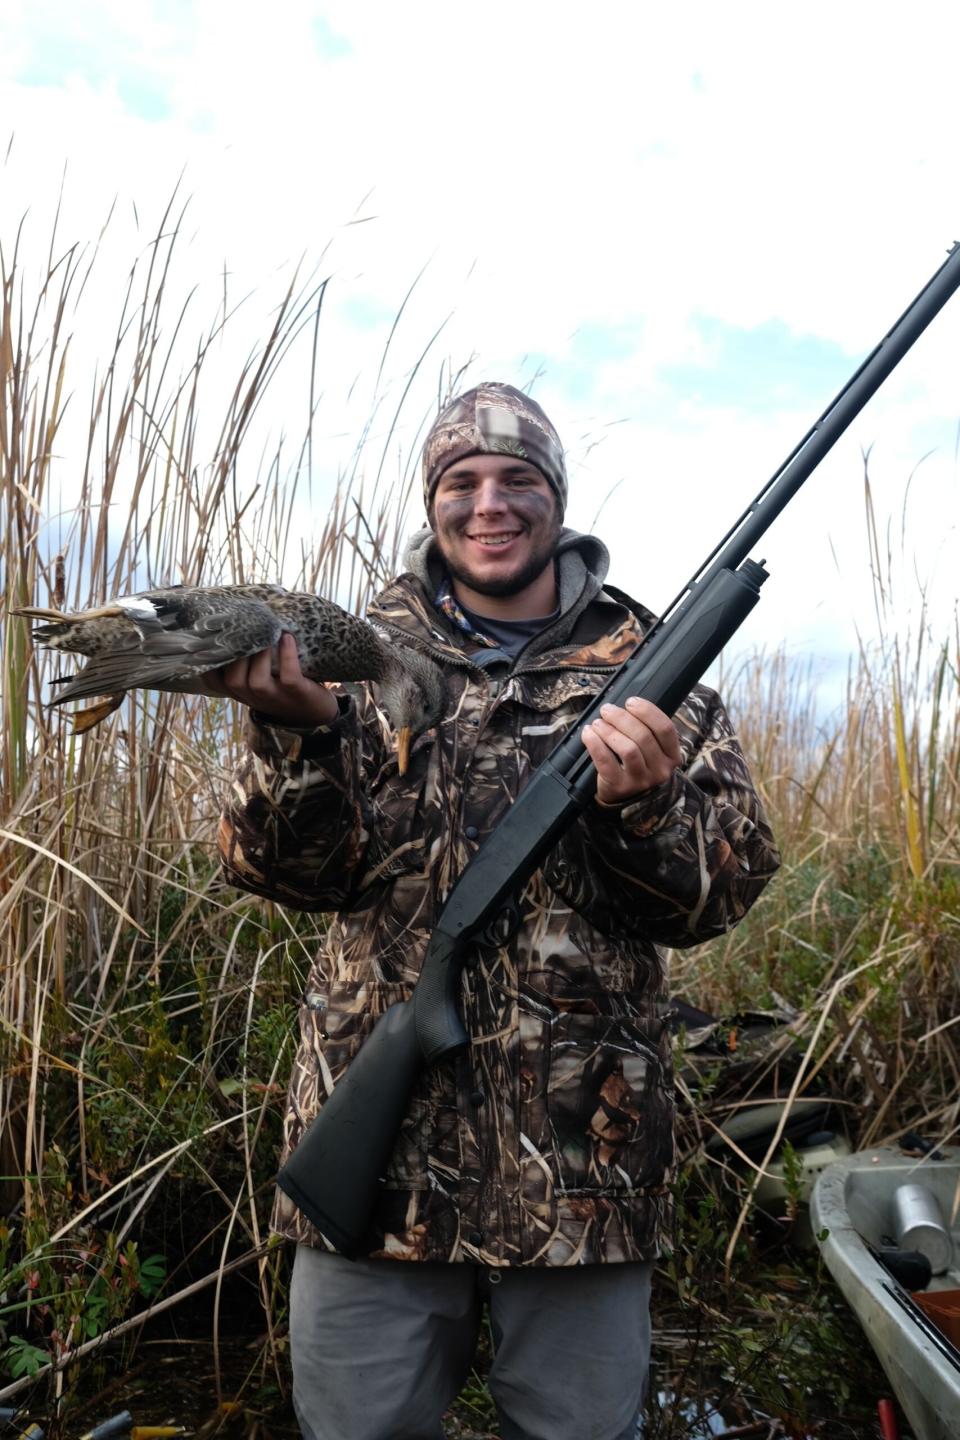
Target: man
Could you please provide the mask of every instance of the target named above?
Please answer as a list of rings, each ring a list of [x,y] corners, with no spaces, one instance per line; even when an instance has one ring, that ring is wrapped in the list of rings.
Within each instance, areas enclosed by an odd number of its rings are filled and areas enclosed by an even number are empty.
[[[714,693],[699,686],[672,720],[640,698],[607,709],[581,736],[597,770],[597,802],[558,843],[523,895],[521,927],[502,948],[478,950],[465,971],[462,1000],[471,1051],[424,1074],[399,1137],[377,1213],[377,1245],[356,1263],[334,1254],[284,1194],[278,1194],[274,1226],[298,1243],[290,1302],[295,1405],[306,1440],[437,1440],[443,1414],[467,1375],[487,1299],[495,1349],[489,1380],[506,1440],[625,1440],[635,1434],[649,1364],[649,1276],[667,1218],[673,1149],[672,1079],[662,946],[691,946],[736,924],[778,865],[775,848],[730,724]],[[307,984],[285,1128],[292,1147],[385,1008],[410,995],[437,912],[454,881],[538,764],[635,645],[653,616],[604,582],[608,556],[600,541],[561,528],[568,484],[558,435],[538,404],[510,386],[486,383],[452,401],[437,419],[423,449],[424,496],[430,527],[412,539],[404,573],[373,604],[368,616],[393,643],[417,647],[442,666],[448,701],[441,723],[415,741],[406,775],[399,776],[386,721],[368,692],[359,704],[302,678],[292,637],[284,637],[274,678],[269,651],[224,671],[226,690],[252,708],[243,794],[225,813],[220,844],[227,872],[238,884],[301,909],[338,912]],[[638,561],[653,537],[638,537]]]

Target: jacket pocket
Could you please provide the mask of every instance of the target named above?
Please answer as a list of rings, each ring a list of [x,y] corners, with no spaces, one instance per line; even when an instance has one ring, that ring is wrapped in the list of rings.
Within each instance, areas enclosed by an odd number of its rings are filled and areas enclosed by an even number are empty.
[[[408,773],[401,777],[392,762],[371,789],[373,828],[367,852],[365,872],[360,881],[361,891],[377,884],[385,884],[399,877],[420,874],[426,870],[424,797],[433,746],[425,743],[412,755]]]
[[[660,1023],[599,1014],[563,1013],[546,1027],[540,1154],[548,1159],[558,1194],[630,1193],[661,1188],[668,1181],[674,1156],[674,1106],[669,1051]]]
[[[300,1009],[300,1045],[294,1068],[293,1081],[296,1085],[298,1108],[308,1124],[341,1077],[371,1028],[365,1014],[363,987],[332,986],[311,982],[303,996]]]
[[[527,672],[515,677],[512,682],[515,688],[514,698],[529,709],[539,712],[547,712],[553,716],[569,713],[571,718],[595,698],[596,694],[608,681],[612,671],[563,669],[559,671]]]
[[[345,1080],[350,1065],[382,1013],[409,994],[409,987],[342,983],[307,990],[301,1008],[301,1043],[292,1078],[298,1094],[295,1108],[309,1123],[335,1085]],[[457,1114],[454,1095],[444,1067],[432,1067],[421,1075],[411,1097],[384,1178],[388,1189],[416,1191],[431,1189],[430,1165],[436,1166],[444,1148],[456,1140]]]

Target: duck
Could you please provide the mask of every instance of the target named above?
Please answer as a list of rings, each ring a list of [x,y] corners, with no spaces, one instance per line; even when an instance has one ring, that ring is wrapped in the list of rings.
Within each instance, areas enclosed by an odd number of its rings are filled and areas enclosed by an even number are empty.
[[[59,652],[86,657],[87,662],[76,675],[55,680],[62,687],[51,706],[100,695],[107,698],[74,714],[74,730],[86,734],[119,707],[127,691],[136,688],[202,695],[220,695],[204,681],[205,674],[277,644],[284,631],[296,637],[303,674],[312,680],[333,682],[372,681],[378,686],[379,700],[395,731],[399,774],[406,772],[412,739],[439,722],[445,693],[439,668],[422,650],[382,639],[373,626],[324,597],[271,584],[238,584],[206,587],[181,585],[148,590],[76,613],[36,607],[18,607],[13,613],[39,623],[33,631],[34,642]]]

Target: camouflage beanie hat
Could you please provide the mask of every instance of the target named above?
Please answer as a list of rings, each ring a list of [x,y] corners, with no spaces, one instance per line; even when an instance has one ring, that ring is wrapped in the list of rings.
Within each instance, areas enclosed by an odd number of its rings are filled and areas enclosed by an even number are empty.
[[[506,383],[483,383],[455,398],[442,410],[431,428],[424,445],[422,465],[424,504],[429,513],[435,490],[442,473],[451,465],[474,454],[496,454],[516,456],[536,466],[549,482],[557,496],[562,513],[567,503],[567,479],[562,446],[556,431],[540,406],[524,393]]]

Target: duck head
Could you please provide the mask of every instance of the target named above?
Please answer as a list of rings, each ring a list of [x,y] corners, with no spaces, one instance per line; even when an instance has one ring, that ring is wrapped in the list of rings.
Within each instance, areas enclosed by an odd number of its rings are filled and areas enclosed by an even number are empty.
[[[401,775],[405,773],[408,765],[411,740],[439,722],[442,714],[445,694],[441,671],[431,660],[419,652],[405,646],[395,646],[391,651],[379,683],[381,701],[397,734],[398,771]]]

